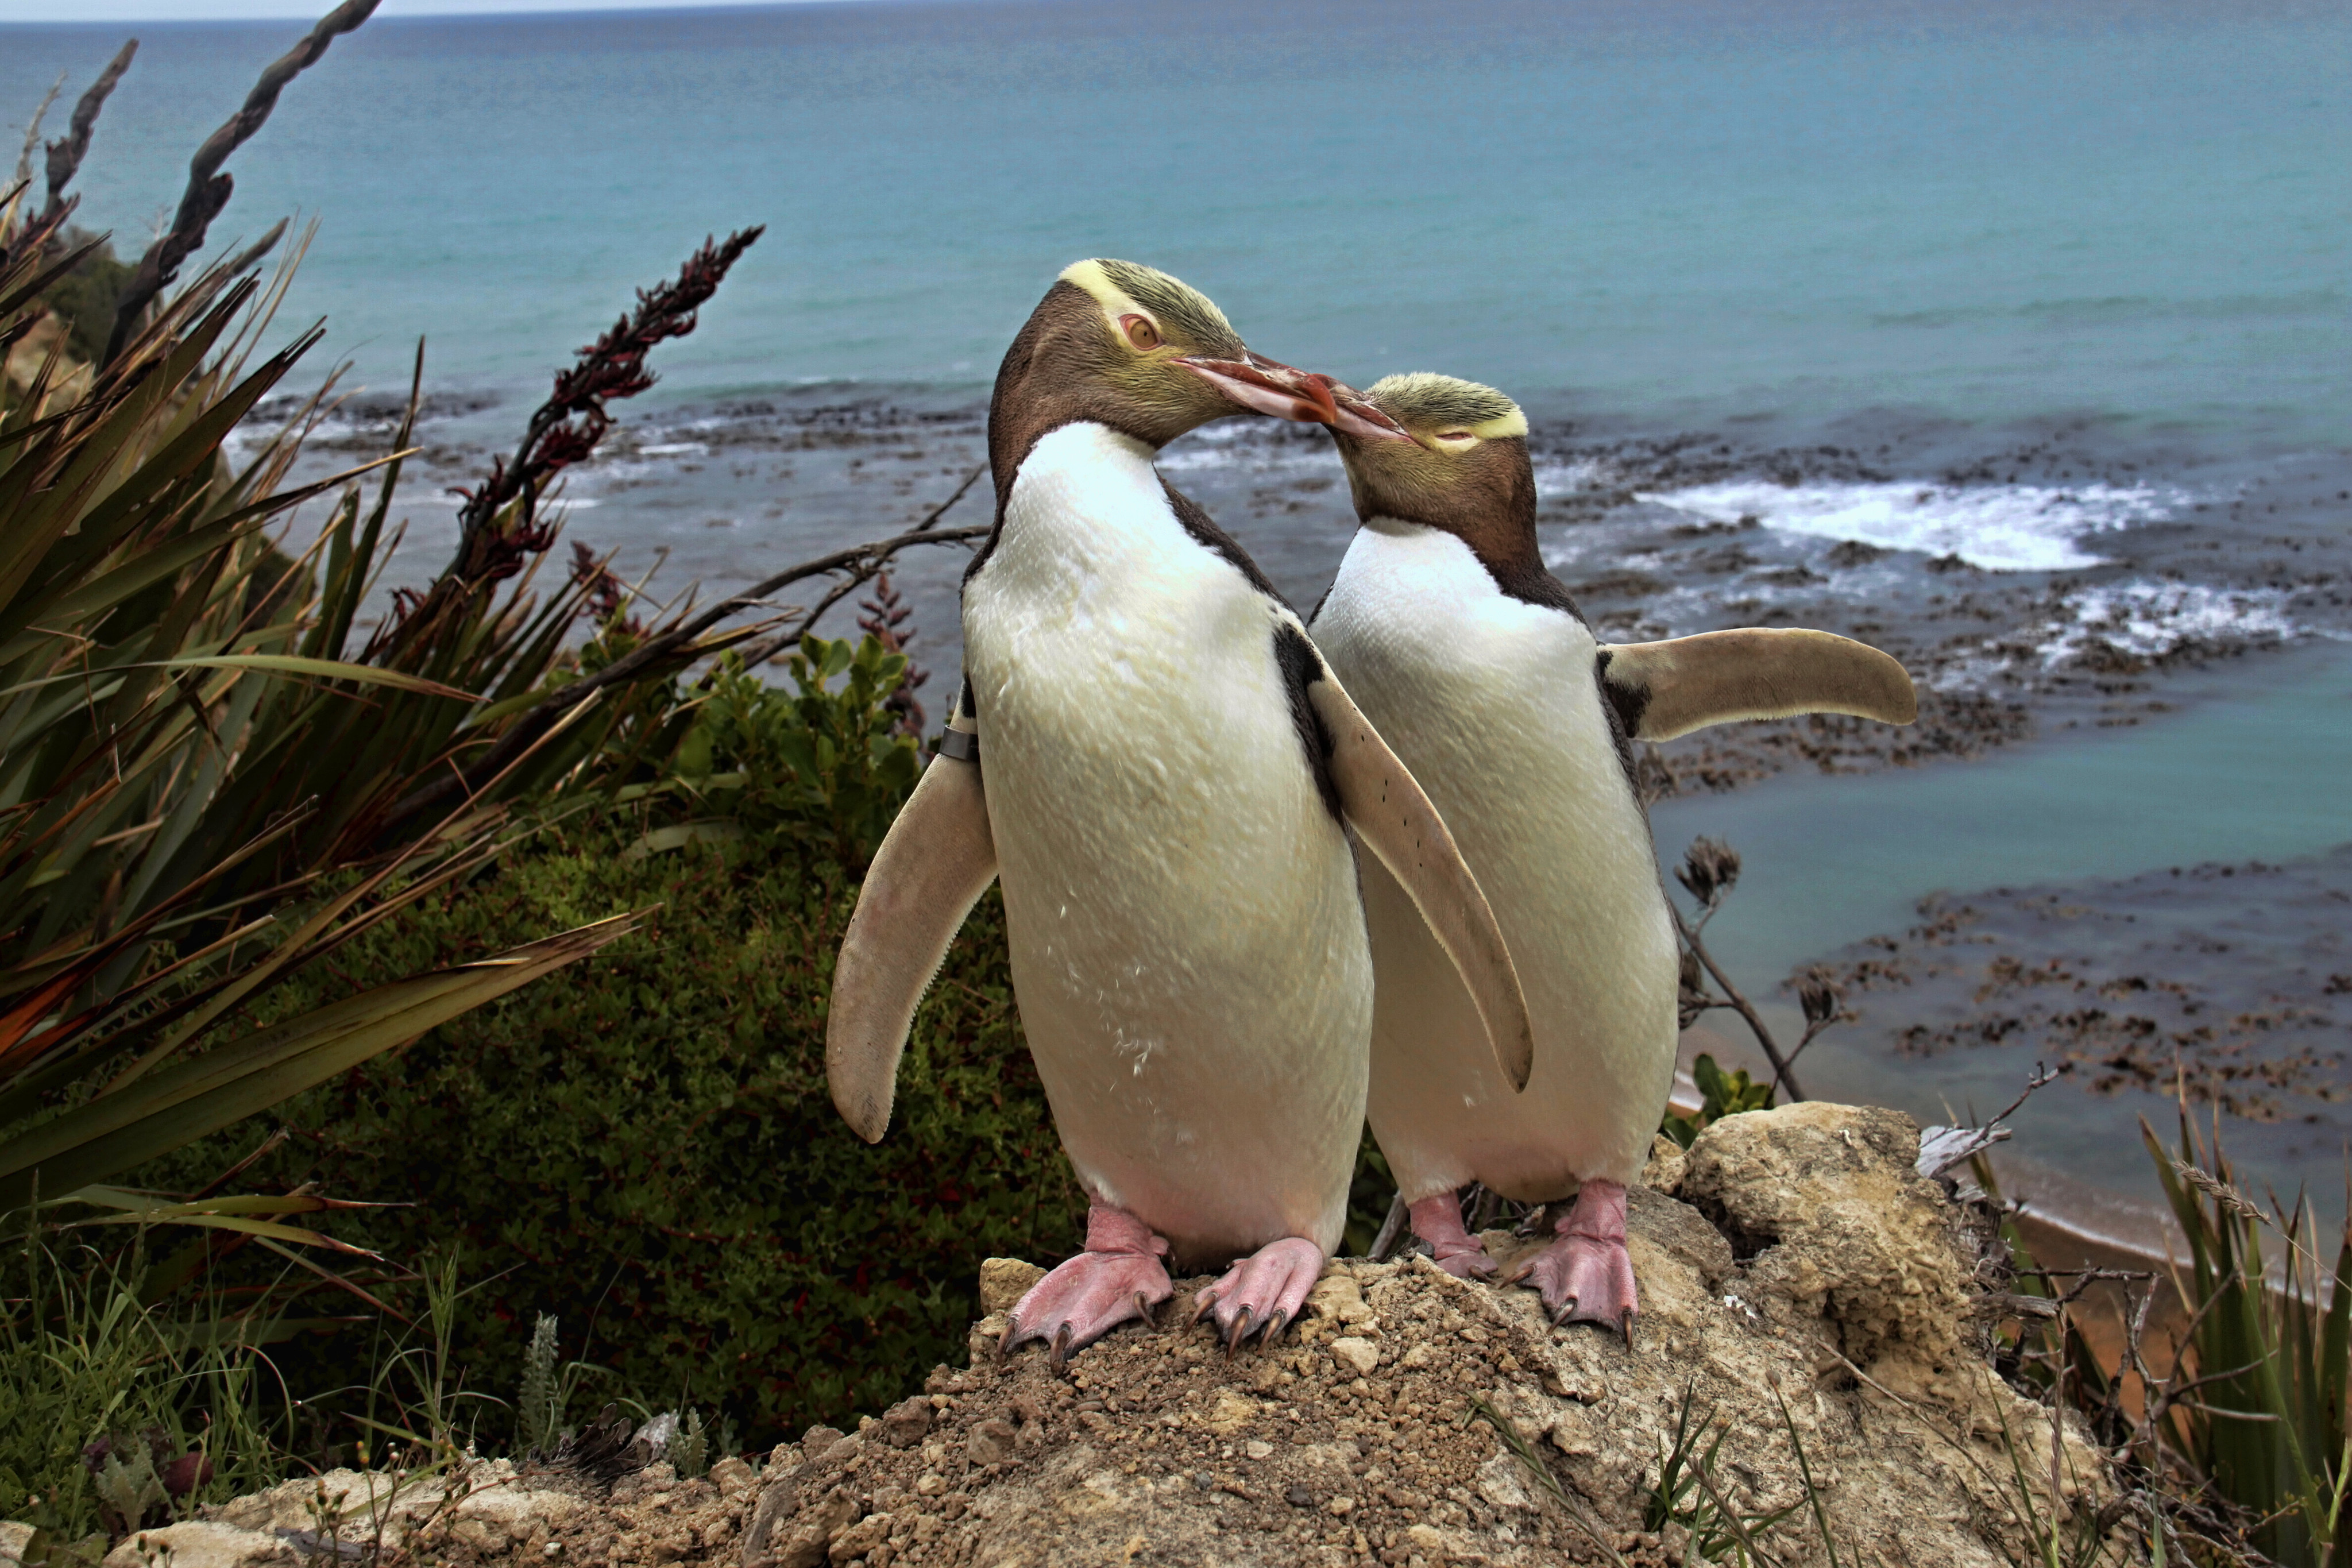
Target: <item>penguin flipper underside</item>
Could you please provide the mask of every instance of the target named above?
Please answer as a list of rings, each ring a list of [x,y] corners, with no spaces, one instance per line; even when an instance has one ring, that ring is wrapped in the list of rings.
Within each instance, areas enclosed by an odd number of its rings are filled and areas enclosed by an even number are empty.
[[[1504,1075],[1516,1090],[1524,1089],[1533,1064],[1532,1029],[1523,991],[1495,913],[1438,813],[1412,774],[1335,679],[1324,675],[1308,682],[1307,695],[1331,745],[1328,771],[1349,825],[1406,892],[1462,978],[1479,1013]]]
[[[968,913],[996,876],[997,863],[978,763],[941,754],[931,761],[887,834],[862,885],[835,965],[826,1030],[826,1072],[833,1102],[853,1130],[867,1142],[878,1142],[887,1129],[895,1096],[895,1076],[915,1010]]]
[[[1597,662],[1603,689],[1622,720],[1629,740],[1667,741],[1706,726],[1731,721],[1782,718],[1814,712],[1842,713],[1906,725],[1916,718],[1916,696],[1909,677],[1897,659],[1867,645],[1822,631],[1793,628],[1737,628],[1655,642],[1601,647]]]

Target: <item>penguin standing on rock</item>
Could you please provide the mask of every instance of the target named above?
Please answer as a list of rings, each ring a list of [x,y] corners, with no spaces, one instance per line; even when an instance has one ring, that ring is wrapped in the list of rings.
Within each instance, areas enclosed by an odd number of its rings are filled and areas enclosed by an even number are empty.
[[[988,426],[997,524],[964,578],[965,678],[946,742],[887,836],[863,888],[837,962],[826,1039],[830,1089],[846,1121],[871,1142],[887,1128],[896,1067],[916,1003],[972,902],[1001,878],[1016,1000],[1062,1141],[1091,1200],[1085,1251],[1052,1270],[1014,1306],[1003,1346],[1043,1338],[1054,1363],[1173,1294],[1165,1263],[1235,1264],[1195,1300],[1233,1345],[1292,1321],[1339,1237],[1367,1090],[1371,963],[1348,825],[1425,929],[1496,1059],[1485,1081],[1523,1081],[1533,1044],[1523,997],[1493,913],[1425,796],[1328,673],[1294,614],[1242,550],[1154,468],[1158,448],[1206,421],[1241,412],[1381,429],[1380,416],[1338,409],[1328,380],[1251,354],[1211,300],[1171,277],[1134,263],[1096,259],[1066,268],[1006,353]]]
[[[1676,1049],[1678,953],[1644,809],[1632,779],[1630,741],[1668,739],[1714,722],[1831,710],[1906,724],[1916,715],[1913,687],[1898,662],[1861,644],[1811,630],[1733,630],[1643,645],[1603,646],[1539,558],[1526,417],[1502,393],[1454,378],[1412,374],[1382,380],[1363,395],[1335,386],[1337,437],[1361,523],[1312,628],[1332,668],[1429,792],[1500,918],[1536,1022],[1534,1067],[1523,1089],[1495,1075],[1476,1037],[1476,1015],[1387,874],[1367,863],[1363,883],[1378,983],[1369,1120],[1399,1182],[1414,1231],[1456,1277],[1488,1274],[1495,1265],[1464,1226],[1455,1192],[1473,1179],[1517,1202],[1550,1202],[1577,1192],[1553,1242],[1514,1278],[1532,1278],[1555,1321],[1601,1321],[1632,1336],[1637,1289],[1624,1242],[1625,1187],[1641,1171],[1671,1088]]]

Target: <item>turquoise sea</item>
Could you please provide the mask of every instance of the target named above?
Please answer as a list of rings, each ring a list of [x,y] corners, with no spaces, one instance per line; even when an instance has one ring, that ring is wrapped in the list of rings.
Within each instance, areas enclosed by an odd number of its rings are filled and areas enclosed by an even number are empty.
[[[290,211],[320,224],[282,319],[323,318],[361,395],[330,433],[365,451],[425,335],[435,483],[460,483],[510,436],[550,371],[707,234],[769,226],[600,460],[573,479],[572,536],[714,589],[922,513],[977,459],[980,408],[1002,347],[1061,265],[1091,253],[1153,261],[1210,291],[1257,349],[1360,384],[1397,369],[1439,369],[1499,384],[1535,412],[1548,559],[1622,635],[1669,635],[1778,616],[1894,638],[1937,693],[2037,705],[2066,674],[2136,662],[2130,713],[2035,708],[2038,739],[1980,761],[1674,799],[1657,816],[1667,857],[1699,831],[1732,837],[1750,868],[1718,937],[1761,992],[1793,967],[1906,927],[1922,897],[2025,890],[2196,927],[2176,892],[2133,878],[2254,856],[2302,879],[2291,932],[2248,925],[2239,881],[2210,918],[2266,955],[2257,994],[2212,996],[2224,1016],[2288,1015],[2318,1065],[2242,1121],[2259,1175],[2332,1186],[2352,1081],[2352,978],[2332,991],[2328,852],[2352,832],[2352,9],[2329,2],[1629,0],[1481,5],[863,1],[760,8],[373,21],[289,89],[268,126],[231,162],[238,184],[212,254]],[[131,30],[142,41],[80,177],[84,219],[135,250],[175,198],[187,155],[299,26],[0,26],[0,119],[16,125],[62,71],[68,103]],[[1305,603],[1329,579],[1349,521],[1328,446],[1297,432],[1219,426],[1171,451],[1170,464]],[[1910,1048],[1925,994],[1863,997],[1863,1024],[1821,1046],[1814,1092],[1870,1093],[1927,1116],[2003,1102],[2033,1049]],[[2131,1120],[2164,1096],[2113,1085],[2045,1089],[2029,1121],[2039,1156],[2089,1180],[2132,1187]],[[907,570],[927,658],[952,670],[954,560]],[[413,524],[429,556],[448,516],[420,485]]]
[[[585,335],[702,233],[761,221],[772,228],[696,340],[667,359],[673,387],[743,389],[824,380],[983,385],[1008,335],[1062,263],[1097,251],[1150,259],[1213,291],[1255,346],[1361,382],[1395,368],[1441,368],[1597,415],[1680,421],[1917,407],[1980,421],[2074,415],[2258,443],[2342,440],[2352,404],[2352,22],[2341,5],[2103,0],[1956,6],[1893,0],[1654,0],[1431,8],[1385,0],[1154,4],[844,4],[518,18],[381,19],[338,44],[231,165],[240,184],[224,234],[299,210],[324,225],[289,310],[330,318],[333,342],[379,383],[397,377],[419,332],[446,382],[506,386]],[[83,183],[86,219],[143,238],[194,144],[299,26],[250,24],[0,28],[0,104],[17,121],[61,69],[75,91],[131,29],[143,53],[107,112]]]

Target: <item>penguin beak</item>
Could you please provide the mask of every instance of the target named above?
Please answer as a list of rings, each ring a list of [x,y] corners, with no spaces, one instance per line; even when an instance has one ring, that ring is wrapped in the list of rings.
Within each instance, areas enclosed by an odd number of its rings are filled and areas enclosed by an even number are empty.
[[[1332,424],[1340,415],[1331,394],[1332,379],[1246,353],[1242,360],[1221,360],[1192,355],[1173,362],[1198,374],[1229,402],[1245,411],[1303,423]]]
[[[1334,400],[1334,416],[1328,422],[1335,432],[1370,440],[1394,440],[1411,442],[1414,439],[1403,427],[1374,404],[1343,384],[1332,383],[1328,389]]]

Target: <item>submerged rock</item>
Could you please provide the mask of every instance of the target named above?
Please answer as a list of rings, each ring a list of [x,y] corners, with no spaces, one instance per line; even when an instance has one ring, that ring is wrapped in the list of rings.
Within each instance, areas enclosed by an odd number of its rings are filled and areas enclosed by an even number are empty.
[[[1634,1346],[1591,1325],[1549,1326],[1531,1290],[1457,1281],[1425,1260],[1335,1262],[1283,1344],[1228,1357],[1178,1295],[1153,1329],[1118,1331],[1052,1376],[1041,1349],[996,1359],[1006,1288],[1027,1270],[998,1267],[967,1370],[935,1370],[926,1393],[846,1435],[824,1427],[709,1481],[678,1481],[660,1464],[601,1496],[578,1496],[499,1463],[383,1503],[387,1537],[411,1563],[798,1568],[863,1563],[869,1568],[1040,1568],[1136,1563],[1266,1564],[1685,1563],[1714,1491],[1783,1563],[1823,1562],[1814,1503],[1837,1535],[1840,1560],[1992,1566],[2033,1556],[2024,1521],[2074,1520],[2114,1497],[2103,1456],[1991,1373],[1969,1312],[1975,1250],[1961,1213],[1914,1169],[1917,1130],[1896,1112],[1811,1103],[1725,1119],[1679,1158],[1664,1152],[1631,1200],[1628,1236],[1644,1310]],[[311,1520],[318,1483],[303,1481],[214,1510],[264,1561]],[[339,1472],[325,1481],[361,1519],[383,1480]],[[1503,1274],[1538,1240],[1489,1233]],[[1684,1486],[1659,1500],[1661,1458],[1680,1447]],[[1731,1538],[1718,1523],[1706,1554],[1727,1560]],[[1689,1480],[1691,1458],[1710,1455],[1705,1487]]]

